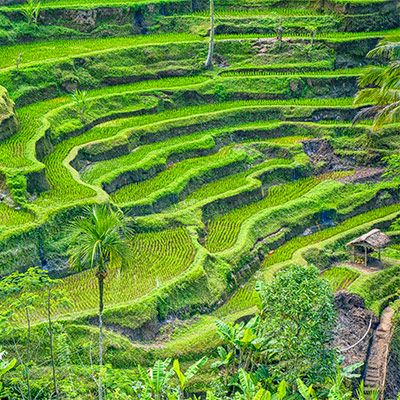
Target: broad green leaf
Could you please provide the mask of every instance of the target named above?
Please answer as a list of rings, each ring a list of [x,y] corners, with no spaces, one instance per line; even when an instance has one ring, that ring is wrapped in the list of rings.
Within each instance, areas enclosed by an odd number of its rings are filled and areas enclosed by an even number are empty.
[[[179,362],[178,360],[174,360],[173,365],[174,370],[179,380],[181,388],[184,388],[186,381],[186,379],[183,373],[181,372]]]
[[[195,375],[196,375],[199,369],[203,366],[204,366],[208,359],[207,357],[203,357],[194,364],[188,368],[185,375],[186,375],[186,379],[189,380]]]
[[[286,396],[286,381],[284,380],[282,380],[278,387],[278,391],[277,392],[279,399],[283,400]]]
[[[300,393],[305,400],[309,400],[309,393],[308,388],[300,378],[299,377],[296,381],[298,389]]]

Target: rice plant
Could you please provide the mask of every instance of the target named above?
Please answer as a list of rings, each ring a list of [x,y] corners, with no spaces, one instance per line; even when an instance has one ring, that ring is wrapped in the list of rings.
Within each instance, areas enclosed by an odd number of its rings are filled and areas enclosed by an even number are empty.
[[[231,145],[215,154],[205,157],[184,160],[171,166],[151,179],[125,186],[116,192],[112,197],[114,202],[118,204],[131,204],[141,200],[148,200],[154,198],[154,194],[162,195],[179,196],[179,190],[182,190],[191,179],[201,180],[206,179],[206,173],[212,179],[214,170],[230,165],[237,161],[245,159],[246,155],[243,151],[234,150]]]
[[[349,230],[362,225],[387,216],[396,212],[400,212],[400,204],[396,204],[390,206],[374,209],[366,213],[348,219],[334,227],[323,230],[311,235],[295,237],[273,251],[266,257],[263,263],[263,270],[268,272],[268,269],[277,268],[280,264],[291,260],[295,252],[304,248],[307,246],[321,242],[343,233]],[[235,292],[232,296],[215,314],[220,317],[246,309],[255,305],[254,296],[255,280],[263,278],[262,272],[250,280]]]
[[[136,234],[132,242],[132,253],[133,260],[131,269],[111,270],[104,282],[104,301],[110,305],[116,305],[132,301],[148,293],[182,273],[189,268],[193,261],[196,253],[186,228],[176,228],[158,232]],[[59,314],[84,311],[96,309],[98,305],[97,282],[93,270],[86,270],[63,279],[61,286],[66,293],[69,301],[73,304],[73,308],[63,309],[62,307],[55,311]],[[43,310],[38,310],[39,315],[43,314]]]
[[[305,194],[324,180],[331,179],[341,176],[343,172],[328,174],[317,177],[308,178],[282,185],[274,186],[268,189],[267,195],[261,200],[255,203],[238,208],[207,223],[208,236],[206,238],[205,245],[210,252],[219,252],[227,249],[233,246],[236,241],[241,226],[244,221],[261,210],[271,207],[275,207],[284,203],[295,199]]]
[[[359,273],[347,267],[340,266],[338,267],[334,267],[324,272],[322,275],[324,278],[330,281],[333,291],[335,292],[339,290],[347,289],[359,276]]]
[[[206,42],[206,38],[199,36],[184,33],[186,34],[171,34],[125,37],[77,40],[56,40],[49,42],[36,42],[2,47],[2,57],[0,60],[0,70],[7,68],[16,68],[15,61],[22,52],[24,55],[20,67],[30,64],[40,64],[48,62],[61,61],[70,57],[80,57],[108,51],[110,52],[139,46],[175,43],[200,42]],[[387,38],[399,36],[399,28],[390,30],[375,32],[333,32],[315,35],[314,39],[327,39],[333,41],[358,40],[366,38]],[[248,40],[271,37],[275,37],[275,34],[264,35],[250,34],[240,34],[238,35],[217,35],[215,40]],[[287,35],[289,37],[301,39],[311,39],[311,33]]]

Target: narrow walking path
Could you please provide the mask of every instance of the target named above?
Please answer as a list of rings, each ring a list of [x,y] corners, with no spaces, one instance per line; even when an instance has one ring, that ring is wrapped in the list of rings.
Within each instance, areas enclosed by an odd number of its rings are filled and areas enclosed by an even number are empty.
[[[385,171],[385,167],[355,167],[355,173],[347,176],[336,179],[338,181],[344,183],[362,183],[372,181],[377,182],[382,180],[382,175]]]
[[[335,264],[335,266],[346,266],[356,270],[362,273],[363,274],[372,274],[377,272],[382,271],[383,268],[379,268],[368,265],[366,268],[363,264],[359,264],[352,262],[342,262],[340,263]]]
[[[365,382],[365,390],[368,391],[377,387],[382,391],[384,387],[385,383],[386,370],[391,339],[393,331],[392,328],[392,319],[394,312],[393,308],[387,307],[383,313],[379,324],[374,334],[369,356],[366,367]]]

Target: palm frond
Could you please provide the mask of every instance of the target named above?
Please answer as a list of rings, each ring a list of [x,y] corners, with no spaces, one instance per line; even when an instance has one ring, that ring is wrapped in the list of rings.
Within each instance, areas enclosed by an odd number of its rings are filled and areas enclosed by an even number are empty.
[[[131,247],[125,234],[130,230],[125,228],[129,221],[120,211],[116,212],[107,205],[96,205],[92,207],[85,208],[82,216],[78,218],[69,225],[67,237],[69,241],[68,254],[70,258],[71,265],[77,269],[100,267],[105,269],[110,268],[120,268],[130,265],[132,258],[132,254]]]
[[[386,68],[381,66],[370,66],[358,79],[358,83],[360,87],[363,87],[369,85],[375,85],[379,86],[383,83],[385,78]]]
[[[364,108],[357,113],[352,122],[352,124],[355,124],[361,121],[365,120],[374,119],[376,116],[378,112],[384,106],[370,106],[372,107],[368,107]]]
[[[380,89],[379,97],[378,95],[374,102],[375,104],[376,105],[387,105],[398,102],[400,99],[400,91],[396,89],[390,89],[384,87]]]
[[[375,104],[378,100],[381,95],[381,90],[378,88],[367,88],[359,91],[356,95],[353,104],[355,107],[368,104]]]
[[[387,105],[383,107],[378,111],[374,120],[373,126],[373,130],[375,131],[383,126],[384,124],[398,122],[400,119],[400,100],[393,103]]]
[[[397,55],[400,54],[400,43],[396,42],[388,42],[384,40],[384,41],[380,42],[377,47],[368,52],[367,57],[373,58],[374,57],[383,57],[389,59],[391,59]]]

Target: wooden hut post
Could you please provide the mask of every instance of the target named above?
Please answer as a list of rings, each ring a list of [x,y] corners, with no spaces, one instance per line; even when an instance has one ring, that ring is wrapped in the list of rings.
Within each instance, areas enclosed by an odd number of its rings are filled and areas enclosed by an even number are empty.
[[[353,252],[354,262],[356,259],[356,254],[359,253],[355,251],[364,247],[364,263],[366,267],[368,263],[368,249],[373,249],[375,253],[378,249],[379,257],[380,262],[382,258],[381,253],[382,249],[390,242],[390,238],[386,234],[382,233],[379,229],[374,229],[369,232],[357,238],[346,244],[346,247],[353,246]]]

